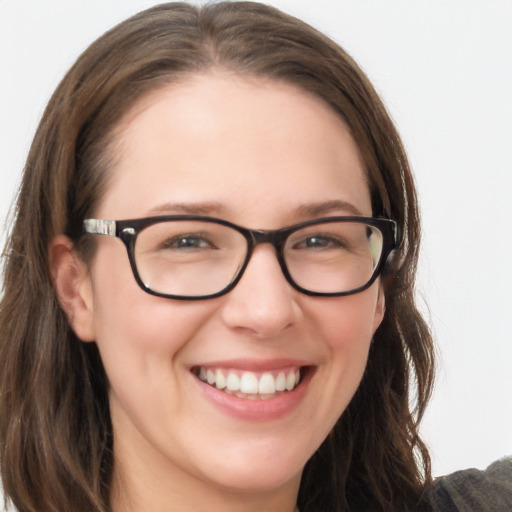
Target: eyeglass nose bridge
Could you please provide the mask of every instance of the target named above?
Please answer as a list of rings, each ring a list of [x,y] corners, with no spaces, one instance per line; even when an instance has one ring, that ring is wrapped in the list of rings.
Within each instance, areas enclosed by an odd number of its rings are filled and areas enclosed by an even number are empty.
[[[284,259],[284,251],[283,247],[286,240],[291,231],[289,228],[283,228],[285,229],[273,230],[246,229],[246,237],[249,243],[246,266],[251,258],[254,249],[257,245],[266,244],[272,245],[275,249],[278,261],[283,273],[288,281],[294,284],[291,280],[289,272]]]
[[[250,236],[252,248],[258,245],[268,243],[274,246],[279,253],[283,244],[283,242],[287,235],[286,231],[280,230],[247,230]]]
[[[241,278],[250,262],[254,249],[257,245],[268,244],[272,245],[276,252],[277,261],[286,280],[292,287],[297,288],[297,287],[290,274],[285,261],[283,251],[283,245],[291,230],[284,228],[286,229],[274,230],[245,229],[245,236],[248,242],[248,250],[245,263],[241,269],[236,281],[233,285],[237,283]]]

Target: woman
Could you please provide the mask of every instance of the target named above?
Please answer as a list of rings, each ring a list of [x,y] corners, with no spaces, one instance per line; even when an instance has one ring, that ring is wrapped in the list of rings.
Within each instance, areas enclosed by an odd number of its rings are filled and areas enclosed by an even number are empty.
[[[431,337],[413,302],[413,287],[420,233],[414,186],[400,140],[384,108],[365,76],[339,47],[303,23],[259,4],[229,3],[199,8],[172,3],[145,11],[116,27],[87,49],[61,83],[48,105],[28,158],[8,248],[0,322],[2,474],[5,492],[19,510],[281,510],[423,510],[440,497],[430,490],[430,458],[417,430],[434,381]],[[412,404],[409,389],[414,383],[418,401]]]

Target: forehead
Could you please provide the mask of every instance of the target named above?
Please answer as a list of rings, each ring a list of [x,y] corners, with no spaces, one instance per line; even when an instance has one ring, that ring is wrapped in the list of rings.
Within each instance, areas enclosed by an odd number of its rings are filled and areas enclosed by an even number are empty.
[[[141,216],[157,202],[214,201],[236,207],[240,206],[260,208],[273,202],[299,203],[349,199],[341,196],[351,196],[368,215],[369,201],[366,177],[357,146],[344,122],[326,103],[293,85],[262,79],[220,74],[193,76],[150,93],[135,105],[117,129],[114,148],[116,164],[111,171],[111,183],[103,204],[127,216]],[[119,211],[122,198],[137,211]]]

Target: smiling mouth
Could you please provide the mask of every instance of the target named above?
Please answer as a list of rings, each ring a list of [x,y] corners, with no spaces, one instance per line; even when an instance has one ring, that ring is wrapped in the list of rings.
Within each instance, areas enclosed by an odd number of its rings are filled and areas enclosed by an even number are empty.
[[[232,369],[218,368],[208,368],[202,366],[192,368],[192,372],[198,379],[212,387],[227,394],[235,396],[242,399],[253,400],[265,400],[275,398],[281,395],[292,391],[298,387],[303,379],[309,367],[294,367],[276,371],[260,372],[244,371]]]

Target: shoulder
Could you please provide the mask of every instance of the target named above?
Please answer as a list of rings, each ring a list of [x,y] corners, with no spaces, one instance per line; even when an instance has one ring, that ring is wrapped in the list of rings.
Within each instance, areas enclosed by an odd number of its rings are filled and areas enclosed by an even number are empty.
[[[512,457],[499,460],[492,464],[485,470],[469,469],[438,478],[433,481],[428,493],[433,512],[482,512],[486,511],[501,512],[512,511]]]

